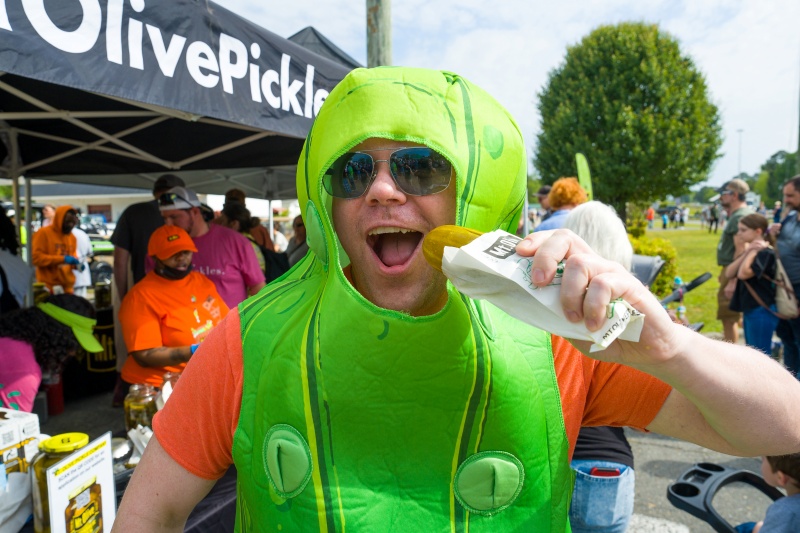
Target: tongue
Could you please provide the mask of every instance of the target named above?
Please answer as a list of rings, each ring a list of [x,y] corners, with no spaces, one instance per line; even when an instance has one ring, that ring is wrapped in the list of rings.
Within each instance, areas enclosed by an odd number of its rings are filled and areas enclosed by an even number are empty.
[[[409,233],[398,233],[382,234],[380,241],[380,245],[378,255],[383,263],[389,267],[404,264],[412,255],[418,244],[421,234],[414,232]]]

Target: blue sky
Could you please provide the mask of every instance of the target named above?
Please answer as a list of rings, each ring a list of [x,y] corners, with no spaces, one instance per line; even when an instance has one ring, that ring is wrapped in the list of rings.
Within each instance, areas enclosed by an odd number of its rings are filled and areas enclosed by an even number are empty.
[[[709,184],[717,186],[738,173],[741,141],[741,170],[752,175],[777,150],[797,150],[800,91],[800,32],[796,31],[800,15],[799,0],[603,0],[547,0],[406,0],[392,4],[393,64],[452,70],[475,82],[498,99],[514,115],[524,135],[531,156],[539,126],[536,96],[546,82],[548,72],[562,63],[567,47],[575,44],[598,25],[632,20],[656,23],[679,40],[683,50],[706,76],[712,99],[721,110],[724,141],[722,155],[711,172]],[[358,61],[366,64],[366,0],[290,0],[215,0],[219,4],[285,38],[311,24]]]

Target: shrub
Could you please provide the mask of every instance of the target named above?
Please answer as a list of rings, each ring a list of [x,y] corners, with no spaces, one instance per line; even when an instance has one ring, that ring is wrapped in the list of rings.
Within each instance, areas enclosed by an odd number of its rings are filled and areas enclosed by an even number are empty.
[[[650,288],[657,297],[662,298],[670,294],[673,290],[674,279],[678,272],[677,263],[677,253],[675,248],[670,241],[660,238],[653,238],[644,236],[637,238],[629,234],[629,238],[635,254],[654,256],[658,255],[665,261],[665,265]]]
[[[647,228],[647,221],[645,217],[645,211],[647,210],[648,204],[644,203],[629,203],[626,210],[627,219],[625,222],[628,233],[633,237],[638,239],[645,235]]]

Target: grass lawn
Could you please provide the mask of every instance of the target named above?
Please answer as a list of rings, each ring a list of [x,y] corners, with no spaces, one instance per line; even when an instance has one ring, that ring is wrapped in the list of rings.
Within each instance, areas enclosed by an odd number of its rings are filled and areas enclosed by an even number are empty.
[[[669,240],[675,247],[677,251],[677,263],[678,275],[687,283],[705,272],[712,272],[712,279],[686,294],[684,301],[687,308],[687,317],[691,323],[704,322],[703,332],[722,332],[722,323],[716,319],[717,302],[716,296],[719,286],[718,277],[720,269],[716,263],[716,251],[721,232],[709,234],[707,230],[701,230],[699,226],[691,225],[682,230],[651,230],[647,232],[647,237],[662,238]]]

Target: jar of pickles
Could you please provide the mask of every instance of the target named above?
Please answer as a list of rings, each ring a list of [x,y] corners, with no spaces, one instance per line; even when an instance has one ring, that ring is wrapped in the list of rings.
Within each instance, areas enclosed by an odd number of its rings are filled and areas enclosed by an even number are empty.
[[[129,394],[125,397],[124,404],[126,431],[133,429],[140,425],[152,428],[152,420],[157,410],[156,402],[157,392],[153,386],[148,384],[135,384],[130,387]]]
[[[34,528],[35,533],[50,533],[50,518],[46,470],[77,450],[87,445],[89,441],[88,435],[83,433],[67,433],[57,435],[41,442],[39,446],[40,451],[33,460],[31,468],[32,472],[32,484]],[[75,531],[68,528],[67,531]]]
[[[94,287],[94,292],[95,308],[98,310],[112,307],[112,295],[110,282],[97,282]]]

